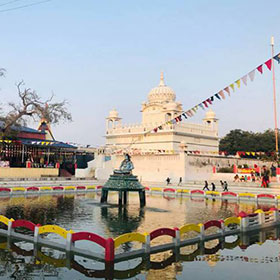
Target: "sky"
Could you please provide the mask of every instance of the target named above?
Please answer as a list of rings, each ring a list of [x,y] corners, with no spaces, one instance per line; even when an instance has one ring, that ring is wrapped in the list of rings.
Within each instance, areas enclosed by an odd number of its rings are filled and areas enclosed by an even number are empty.
[[[159,83],[160,71],[164,71],[166,84],[175,90],[178,101],[182,102],[183,107],[186,111],[235,81],[271,57],[270,36],[275,36],[275,53],[280,52],[280,33],[279,0],[264,1],[228,0],[197,0],[193,1],[177,0],[102,0],[55,0],[17,10],[3,11],[7,9],[40,1],[38,0],[0,0],[0,66],[7,70],[6,77],[0,79],[0,95],[2,104],[16,100],[17,95],[15,83],[24,79],[26,86],[35,90],[46,100],[53,92],[57,101],[67,99],[74,122],[60,124],[53,127],[53,132],[57,140],[95,146],[105,144],[105,119],[111,109],[116,108],[123,119],[123,123],[139,123],[141,119],[141,103],[146,101],[149,91]],[[255,82],[248,82],[247,88],[243,85],[228,98],[222,101],[216,101],[212,107],[219,120],[219,133],[221,137],[233,129],[260,131],[274,127],[273,113],[272,73],[264,68],[264,75],[256,74]],[[280,115],[279,105],[280,97],[280,65],[275,64],[276,78],[277,107]],[[190,122],[200,123],[205,113],[200,109]],[[31,122],[29,126],[37,126]]]

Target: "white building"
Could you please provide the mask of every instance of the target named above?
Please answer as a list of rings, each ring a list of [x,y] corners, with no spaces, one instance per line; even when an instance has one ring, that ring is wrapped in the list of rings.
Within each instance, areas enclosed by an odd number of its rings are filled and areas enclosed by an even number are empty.
[[[183,113],[182,104],[176,100],[176,95],[172,88],[168,87],[164,82],[163,73],[161,73],[160,82],[158,86],[152,89],[149,93],[147,102],[142,103],[142,119],[141,123],[134,125],[122,125],[122,120],[116,110],[112,110],[106,120],[106,147],[113,151],[119,149],[138,149],[142,151],[156,150],[173,151],[177,152],[183,144],[188,151],[205,151],[218,152],[218,147],[219,143],[218,136],[218,120],[215,116],[215,113],[211,110],[207,112],[205,117],[200,124],[191,123],[183,121],[175,124],[165,125],[160,128],[156,133],[147,133],[147,132],[176,117]]]

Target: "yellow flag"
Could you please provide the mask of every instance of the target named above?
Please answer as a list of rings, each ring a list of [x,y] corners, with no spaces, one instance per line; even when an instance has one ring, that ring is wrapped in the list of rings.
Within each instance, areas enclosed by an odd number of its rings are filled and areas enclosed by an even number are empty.
[[[235,91],[234,86],[234,84],[230,84],[230,88],[231,87],[233,91]]]
[[[235,82],[236,83],[238,88],[240,88],[240,79]]]

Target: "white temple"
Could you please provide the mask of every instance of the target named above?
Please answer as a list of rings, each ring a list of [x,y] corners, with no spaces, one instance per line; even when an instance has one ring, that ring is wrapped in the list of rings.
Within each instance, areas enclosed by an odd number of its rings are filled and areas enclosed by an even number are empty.
[[[112,110],[106,120],[106,147],[112,150],[121,149],[137,149],[145,151],[156,150],[177,151],[184,146],[185,150],[191,151],[218,152],[219,141],[218,138],[218,120],[212,110],[207,112],[201,124],[196,124],[182,121],[178,123],[164,126],[155,133],[146,133],[153,129],[183,113],[182,104],[176,100],[176,95],[173,89],[167,86],[164,81],[163,73],[161,73],[159,85],[151,90],[148,95],[148,100],[142,104],[141,113],[142,111],[142,122],[135,125],[122,125],[122,120],[116,110]]]
[[[76,170],[76,177],[89,177],[92,173],[98,180],[107,180],[114,169],[119,168],[120,163],[123,159],[123,155],[126,151],[132,156],[132,160],[135,168],[132,172],[144,181],[152,181],[163,182],[167,176],[171,178],[173,182],[177,182],[181,176],[184,182],[189,179],[206,179],[212,176],[213,165],[221,164],[221,157],[218,153],[219,140],[218,137],[218,120],[212,110],[208,111],[200,124],[190,123],[189,120],[163,126],[155,132],[148,132],[179,115],[184,112],[181,102],[176,101],[176,93],[164,83],[163,73],[161,75],[159,85],[151,90],[148,95],[148,100],[141,105],[142,119],[141,123],[134,125],[122,125],[122,120],[119,114],[116,110],[112,110],[106,120],[106,145],[99,148],[94,160],[90,163],[87,170],[80,170],[78,175]],[[225,164],[229,164],[228,159],[225,159]],[[199,151],[199,153],[191,153],[189,152]]]

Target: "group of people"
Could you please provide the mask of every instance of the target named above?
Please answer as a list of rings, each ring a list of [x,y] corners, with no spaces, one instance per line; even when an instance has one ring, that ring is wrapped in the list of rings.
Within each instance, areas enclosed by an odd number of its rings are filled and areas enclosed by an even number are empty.
[[[167,177],[166,182],[167,185],[171,184],[171,178]],[[182,184],[182,177],[179,178],[178,186],[181,186]]]
[[[222,186],[223,191],[228,191],[228,183],[225,181],[220,180],[221,188]],[[205,190],[209,191],[210,189],[209,190],[209,185],[207,181],[205,179],[205,184],[203,188],[203,192]],[[216,186],[215,183],[212,182],[211,185],[212,188],[211,191],[215,191],[216,190]]]

